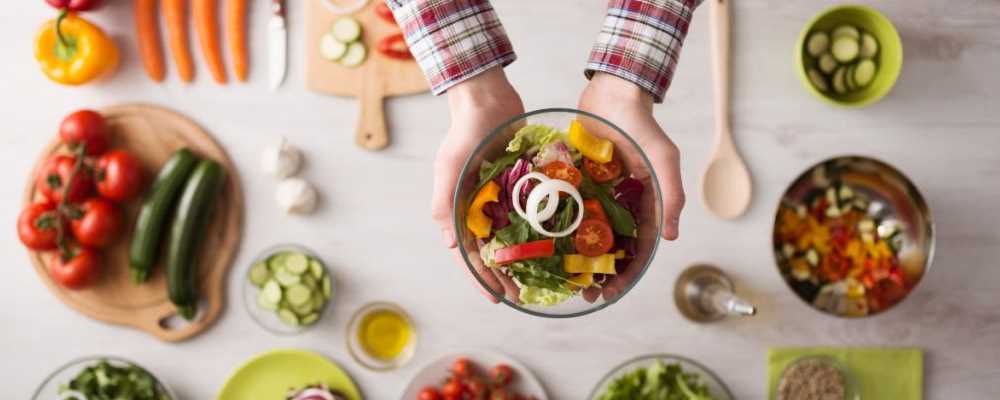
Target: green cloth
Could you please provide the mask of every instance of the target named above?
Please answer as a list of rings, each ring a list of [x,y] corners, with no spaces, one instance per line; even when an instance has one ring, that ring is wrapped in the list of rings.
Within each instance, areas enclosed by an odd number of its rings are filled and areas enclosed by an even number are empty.
[[[769,350],[768,361],[768,377],[769,399],[776,399],[776,385],[784,368],[792,362],[803,356],[816,355],[829,356],[842,362],[851,369],[858,381],[861,393],[861,400],[922,400],[923,386],[923,350],[916,348],[860,348],[838,347],[799,347],[795,348],[773,348]]]

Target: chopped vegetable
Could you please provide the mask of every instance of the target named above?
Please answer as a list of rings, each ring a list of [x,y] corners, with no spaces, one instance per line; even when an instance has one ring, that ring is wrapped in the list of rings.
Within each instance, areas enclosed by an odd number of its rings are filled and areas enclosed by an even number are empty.
[[[267,256],[266,260],[255,263],[250,269],[248,276],[249,281],[260,290],[257,295],[257,304],[263,309],[275,312],[279,320],[290,326],[310,325],[319,320],[322,311],[332,295],[332,282],[323,265],[319,260],[307,254],[292,250],[283,250]]]
[[[695,373],[685,372],[680,363],[665,364],[662,360],[656,360],[647,367],[641,367],[625,373],[612,381],[596,399],[601,400],[714,400],[715,398],[710,392],[707,385],[702,381],[702,377]]]
[[[478,238],[485,238],[489,237],[492,229],[492,220],[483,213],[483,207],[487,202],[497,202],[500,188],[495,182],[490,181],[478,191],[467,211],[466,224],[467,228]]]
[[[71,396],[72,392],[82,395],[88,400],[119,400],[123,399],[136,400],[170,400],[169,396],[159,382],[149,373],[140,367],[128,363],[112,362],[105,360],[100,360],[95,364],[86,367],[71,380],[60,388],[59,392],[60,396]]]
[[[616,274],[615,263],[615,254],[605,254],[594,257],[590,257],[577,254],[568,254],[563,256],[563,270],[567,273],[573,274],[582,273]]]
[[[508,144],[506,148],[507,152],[513,153],[521,151],[525,151],[531,153],[537,151],[547,144],[555,142],[565,137],[565,134],[553,128],[544,125],[536,124],[528,125],[520,129],[515,133],[514,137]]]
[[[617,234],[624,236],[633,237],[637,237],[637,227],[633,216],[630,211],[614,200],[604,189],[585,178],[581,186],[581,192],[588,197],[596,198],[601,204],[611,223],[612,227]]]
[[[569,143],[579,151],[585,157],[599,163],[607,163],[612,160],[614,147],[612,142],[606,139],[596,137],[587,132],[583,126],[579,121],[575,120],[571,122],[568,135]]]
[[[550,239],[541,240],[518,244],[495,250],[494,262],[499,265],[503,265],[518,261],[535,258],[551,257],[554,253],[554,241]]]

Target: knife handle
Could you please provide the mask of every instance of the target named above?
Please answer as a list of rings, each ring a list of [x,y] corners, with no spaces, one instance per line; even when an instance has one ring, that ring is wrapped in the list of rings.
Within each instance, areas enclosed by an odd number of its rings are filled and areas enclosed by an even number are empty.
[[[284,13],[284,0],[272,0],[272,11],[273,15],[278,16],[282,16]]]

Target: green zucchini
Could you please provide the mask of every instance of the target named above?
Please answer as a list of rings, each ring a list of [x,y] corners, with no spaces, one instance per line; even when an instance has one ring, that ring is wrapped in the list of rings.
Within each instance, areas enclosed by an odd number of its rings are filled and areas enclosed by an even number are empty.
[[[170,228],[170,238],[167,251],[167,273],[168,295],[171,301],[177,308],[180,315],[187,320],[192,320],[197,313],[198,289],[198,274],[197,255],[198,245],[201,244],[205,226],[208,222],[214,201],[224,183],[225,174],[221,165],[211,160],[202,160],[198,164],[186,183]]]
[[[140,209],[130,244],[129,261],[132,281],[137,284],[144,282],[148,279],[156,263],[162,235],[167,218],[173,209],[182,188],[198,161],[197,157],[187,148],[181,148],[173,153],[160,170]]]
[[[860,50],[860,46],[858,39],[848,36],[836,36],[832,43],[831,52],[836,60],[841,63],[848,63],[853,61],[858,57]]]

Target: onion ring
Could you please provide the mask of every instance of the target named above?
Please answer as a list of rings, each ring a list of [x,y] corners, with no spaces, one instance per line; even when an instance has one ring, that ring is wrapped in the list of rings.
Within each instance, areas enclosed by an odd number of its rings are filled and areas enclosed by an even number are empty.
[[[552,179],[547,176],[538,172],[531,172],[522,176],[515,184],[512,190],[512,195],[513,207],[516,213],[523,218],[527,220],[527,215],[520,204],[520,194],[522,188],[529,179],[534,179],[542,183]],[[558,192],[552,192],[545,197],[550,200],[546,204],[545,209],[538,213],[538,218],[544,221],[552,217],[555,213],[558,206]],[[532,191],[538,190],[538,185]]]
[[[322,0],[321,3],[331,12],[336,15],[344,15],[351,14],[363,8],[368,4],[369,0],[358,0],[353,4],[346,6],[341,6],[335,3],[331,0]]]
[[[577,229],[582,221],[584,212],[583,201],[579,191],[572,185],[565,181],[557,179],[549,179],[536,186],[534,190],[529,194],[527,202],[527,215],[526,219],[534,230],[543,235],[550,237],[564,237],[570,234]],[[541,219],[538,208],[544,196],[547,198],[554,193],[556,201],[547,201],[550,204],[558,202],[558,192],[563,192],[568,194],[578,203],[577,216],[574,222],[563,231],[553,233],[547,230],[541,225],[541,221],[547,220],[549,218]],[[545,210],[549,208],[548,203]]]

